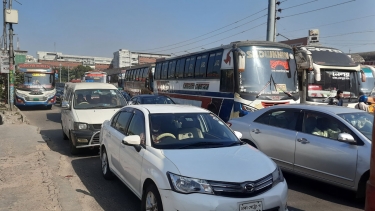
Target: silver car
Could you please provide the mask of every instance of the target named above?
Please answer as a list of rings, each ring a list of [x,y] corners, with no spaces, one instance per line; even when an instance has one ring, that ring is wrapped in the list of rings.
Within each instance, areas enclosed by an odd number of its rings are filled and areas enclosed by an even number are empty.
[[[283,170],[340,186],[357,192],[357,197],[362,197],[365,195],[366,183],[369,178],[372,135],[373,119],[373,115],[363,111],[345,107],[335,106],[329,106],[296,104],[290,105],[274,106],[259,110],[240,118],[233,119],[228,122],[232,129],[243,133],[242,140],[263,152],[275,161]]]

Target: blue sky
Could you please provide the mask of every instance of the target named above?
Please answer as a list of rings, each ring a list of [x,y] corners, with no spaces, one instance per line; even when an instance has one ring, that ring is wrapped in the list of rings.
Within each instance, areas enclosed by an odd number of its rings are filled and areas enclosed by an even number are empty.
[[[20,49],[29,51],[31,55],[35,56],[37,51],[55,51],[54,43],[56,43],[56,51],[66,54],[112,57],[114,52],[120,49],[128,49],[133,51],[182,54],[186,51],[192,52],[217,46],[240,40],[266,40],[266,29],[268,0],[157,0],[64,0],[60,1],[52,0],[18,0],[22,6],[13,0],[13,9],[19,10],[19,24],[14,25],[15,41],[19,38],[20,44]],[[349,0],[281,0],[280,9],[288,8],[277,14],[281,19],[277,21],[277,32],[291,39],[307,36],[308,29],[316,28],[320,30],[321,42],[326,45],[340,49],[346,52],[354,52],[375,51],[375,0],[357,0],[341,5],[309,13],[305,12],[349,1]],[[285,40],[279,36],[276,41]],[[284,17],[300,13],[300,15]]]

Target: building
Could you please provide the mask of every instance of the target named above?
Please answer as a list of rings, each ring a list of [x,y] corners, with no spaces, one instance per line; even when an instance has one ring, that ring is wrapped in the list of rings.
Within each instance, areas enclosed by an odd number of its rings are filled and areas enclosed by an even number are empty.
[[[90,66],[92,68],[96,70],[103,70],[112,67],[112,58],[102,57],[85,56],[71,55],[63,54],[60,52],[48,52],[38,51],[37,54],[37,58],[39,63],[50,65],[56,67],[61,65],[61,66],[73,68],[80,65],[86,66]]]
[[[125,49],[119,49],[119,51],[114,52],[113,64],[113,68],[118,68],[127,67],[144,64],[147,63],[151,63],[156,61],[156,59],[163,58],[168,58],[172,56],[168,54],[155,54],[151,53],[133,52],[130,51]]]
[[[375,51],[370,51],[372,52],[361,52],[356,54],[360,55],[365,61],[361,64],[370,65],[375,65]]]

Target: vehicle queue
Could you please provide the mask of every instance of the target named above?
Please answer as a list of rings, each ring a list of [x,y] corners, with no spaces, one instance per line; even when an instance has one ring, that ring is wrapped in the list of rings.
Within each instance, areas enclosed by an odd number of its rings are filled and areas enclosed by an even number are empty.
[[[281,170],[326,182],[355,191],[358,198],[365,195],[365,185],[369,175],[373,118],[365,110],[368,99],[360,93],[358,84],[366,82],[357,65],[341,57],[350,67],[337,72],[330,66],[339,64],[328,64],[321,61],[314,63],[314,54],[312,48],[293,49],[286,45],[264,42],[254,42],[246,41],[158,62],[129,69],[124,74],[124,88],[132,97],[128,102],[115,86],[103,83],[79,83],[66,85],[62,102],[62,126],[64,138],[69,139],[72,154],[79,154],[79,148],[95,147],[100,149],[101,168],[104,178],[109,179],[116,175],[142,202],[142,210],[287,210],[287,185]],[[304,93],[301,97],[315,105],[300,104],[299,90]],[[350,104],[359,109],[338,107]],[[328,48],[329,53],[341,53]]]

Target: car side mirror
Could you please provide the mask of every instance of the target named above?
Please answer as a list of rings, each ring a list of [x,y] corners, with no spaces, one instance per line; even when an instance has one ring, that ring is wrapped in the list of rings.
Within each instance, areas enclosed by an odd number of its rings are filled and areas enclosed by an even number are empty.
[[[65,101],[63,101],[61,105],[61,108],[66,110],[70,110],[70,106],[69,102]]]
[[[236,138],[241,139],[242,137],[242,133],[237,131],[234,131],[234,134],[238,137]]]
[[[124,137],[123,141],[122,139],[122,144],[130,146],[136,146],[141,144],[141,139],[139,135],[132,135]]]
[[[345,133],[341,133],[339,134],[338,135],[338,141],[343,142],[350,144],[356,144],[356,141],[355,141],[353,136],[351,134]]]

